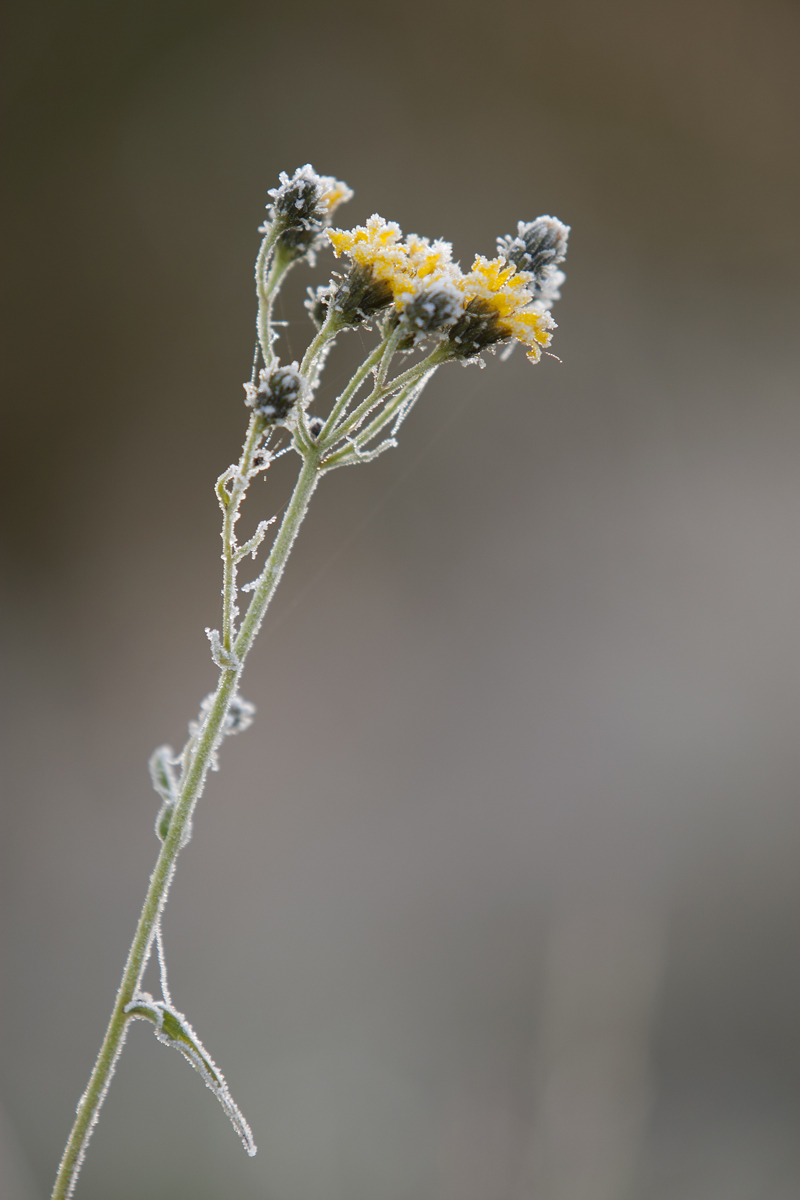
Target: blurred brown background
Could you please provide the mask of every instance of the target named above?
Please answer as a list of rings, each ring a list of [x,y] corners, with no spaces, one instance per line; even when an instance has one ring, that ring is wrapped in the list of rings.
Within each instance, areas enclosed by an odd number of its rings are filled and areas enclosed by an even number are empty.
[[[800,747],[800,411],[798,407],[798,6],[781,0],[613,1],[281,5],[234,0],[17,2],[6,25],[3,543],[4,715],[3,891],[5,951],[0,1127],[2,1200],[44,1198],[103,1029],[157,847],[145,759],[164,740],[177,745],[215,675],[202,629],[219,621],[219,537],[212,482],[238,452],[253,342],[252,266],[268,187],[306,160],[356,188],[345,223],[379,212],[411,231],[451,238],[465,263],[522,219],[553,212],[574,227],[553,359],[440,372],[402,432],[400,449],[366,469],[332,475],[318,495],[242,689],[260,710],[255,728],[227,745],[180,865],[165,925],[172,992],[226,1073],[260,1146],[250,1161],[202,1082],[142,1024],[132,1030],[82,1176],[78,1200],[417,1200],[793,1200],[800,1192],[800,898],[798,894]],[[331,267],[326,256],[315,273],[299,267],[286,291],[281,353],[297,357],[310,332],[299,300]],[[287,459],[252,493],[247,523],[279,510],[291,481]],[[327,372],[333,390],[364,345],[357,334]]]

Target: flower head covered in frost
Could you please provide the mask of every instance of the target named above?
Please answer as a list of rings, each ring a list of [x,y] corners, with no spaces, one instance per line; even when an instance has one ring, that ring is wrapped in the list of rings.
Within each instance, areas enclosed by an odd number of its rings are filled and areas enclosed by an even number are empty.
[[[328,230],[327,235],[338,258],[344,253],[351,259],[352,269],[339,285],[329,288],[326,300],[332,304],[345,324],[360,324],[391,304],[399,294],[411,287],[412,271],[406,246],[402,242],[402,231],[398,225],[374,214],[366,223],[351,230]]]
[[[460,317],[464,308],[464,299],[459,286],[462,277],[460,269],[452,260],[452,245],[444,240],[431,241],[412,233],[405,243],[411,275],[406,287],[395,296],[395,304],[403,324],[409,330],[408,337],[401,344],[402,349],[412,348],[431,335],[443,335]]]
[[[289,258],[297,258],[307,255],[312,262],[322,234],[329,225],[333,213],[338,206],[352,198],[353,193],[347,185],[332,177],[318,175],[309,163],[296,170],[291,179],[283,171],[280,176],[280,186],[269,191],[273,203],[268,206],[270,222],[279,227],[278,245]]]
[[[527,275],[519,272],[514,264],[503,256],[492,260],[477,256],[470,274],[461,277],[459,285],[464,297],[465,307],[463,315],[452,327],[448,336],[455,356],[464,359],[474,358],[484,349],[502,341],[516,339],[528,346],[528,359],[538,363],[542,349],[549,345],[555,324],[548,312],[542,310],[529,287]]]
[[[245,383],[246,402],[262,419],[265,426],[281,425],[291,428],[294,420],[295,408],[303,393],[303,380],[296,361],[287,366],[274,365],[259,371],[259,383],[257,387],[249,383]]]
[[[328,230],[328,236],[337,255],[347,254],[354,267],[342,285],[312,296],[318,319],[331,300],[347,323],[355,325],[391,303],[409,326],[409,336],[400,348],[410,348],[431,334],[447,335],[454,357],[464,360],[476,358],[482,350],[513,338],[527,345],[530,360],[537,363],[555,325],[543,302],[557,298],[557,288],[564,275],[555,266],[564,259],[568,229],[554,218],[539,218],[528,226],[520,222],[518,238],[503,241],[502,254],[494,260],[477,257],[469,274],[464,275],[453,260],[450,243],[410,235],[404,242],[399,227],[376,215],[352,230]]]
[[[559,266],[565,259],[570,228],[553,216],[543,215],[528,223],[519,221],[517,235],[499,238],[497,242],[498,254],[514,264],[519,271],[527,276],[527,284],[536,302],[545,308],[560,298],[560,287],[566,278]]]
[[[350,230],[329,230],[328,235],[337,257],[346,254],[352,262],[351,272],[339,285],[313,295],[309,309],[318,322],[327,303],[332,302],[346,324],[357,324],[393,304],[396,316],[411,305],[414,310],[409,319],[411,344],[453,323],[460,309],[460,297],[453,285],[460,275],[457,265],[452,262],[452,246],[441,240],[432,242],[415,234],[403,242],[400,227],[375,214],[363,225]]]

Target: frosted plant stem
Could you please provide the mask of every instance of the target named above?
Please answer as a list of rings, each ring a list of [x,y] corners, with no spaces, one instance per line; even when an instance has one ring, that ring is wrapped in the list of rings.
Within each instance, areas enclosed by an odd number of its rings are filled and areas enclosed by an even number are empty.
[[[259,444],[263,429],[263,424],[259,416],[254,413],[251,417],[238,469],[230,477],[230,492],[225,489],[224,484],[218,485],[217,492],[222,504],[224,513],[222,537],[223,543],[223,607],[222,624],[223,644],[226,650],[230,651],[234,635],[234,609],[236,594],[237,547],[235,536],[235,524],[238,518],[240,503],[247,489],[256,449]]]
[[[431,376],[438,366],[447,359],[447,349],[437,348],[422,361],[381,387],[376,387],[370,395],[342,421],[322,447],[326,451],[357,428],[361,421],[379,404],[390,397],[396,397],[358,436],[357,442],[360,449],[390,421],[407,397],[410,390]],[[328,454],[322,464],[325,470],[339,465],[353,450],[350,444]]]
[[[312,495],[321,477],[319,451],[313,447],[306,455],[293,493],[271,551],[235,640],[233,650],[239,661],[243,664],[261,625],[264,616],[282,575],[287,560],[300,526],[304,518]]]
[[[369,373],[379,365],[384,357],[389,339],[388,335],[376,348],[359,367],[337,400],[318,437],[318,442],[322,444],[329,444],[331,434],[353,396],[357,393]]]
[[[157,953],[159,968],[159,976],[162,998],[167,1005],[172,1007],[172,1002],[168,984],[168,980],[166,962],[163,944],[163,938],[160,915],[155,926],[155,936]]]
[[[311,383],[315,382],[317,363],[322,352],[327,345],[343,327],[337,314],[332,305],[321,328],[309,345],[303,358],[300,368],[300,373]]]
[[[86,1090],[79,1102],[74,1123],[58,1171],[51,1200],[65,1200],[72,1195],[88,1144],[126,1036],[131,1015],[124,1010],[137,996],[152,948],[157,923],[166,900],[183,838],[221,739],[223,723],[236,690],[243,666],[284,569],[286,562],[320,476],[318,451],[312,450],[305,456],[294,491],[265,567],[234,644],[238,666],[222,668],[214,697],[189,759],[166,835],[152,875],[106,1033]]]
[[[275,250],[277,239],[280,231],[276,224],[272,224],[267,230],[260,247],[255,266],[256,289],[258,300],[257,331],[265,364],[269,366],[275,357],[272,347],[271,315],[274,297],[283,276],[291,264],[280,252],[280,248]],[[274,249],[275,252],[268,272],[267,268]]]

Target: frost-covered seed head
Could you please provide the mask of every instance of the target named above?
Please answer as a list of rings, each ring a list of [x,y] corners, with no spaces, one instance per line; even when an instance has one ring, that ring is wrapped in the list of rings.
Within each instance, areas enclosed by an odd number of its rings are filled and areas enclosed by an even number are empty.
[[[557,267],[566,257],[570,228],[553,216],[543,215],[528,223],[519,221],[517,236],[499,238],[497,243],[498,253],[514,264],[519,271],[529,275],[528,286],[534,299],[546,305],[560,298],[559,289],[566,276]]]
[[[302,393],[303,381],[296,362],[286,367],[277,366],[269,370],[263,370],[259,373],[260,383],[248,396],[252,395],[252,406],[267,424],[280,424],[285,422],[290,415]]]
[[[313,416],[308,419],[307,425],[308,431],[311,437],[316,440],[324,427],[324,420],[318,416]]]
[[[319,176],[309,163],[296,170],[291,179],[283,171],[280,176],[280,186],[269,191],[273,203],[268,206],[270,220],[281,228],[277,244],[293,259],[312,254],[322,233],[330,224],[331,216],[337,207],[351,198],[353,193],[346,184],[331,177]]]

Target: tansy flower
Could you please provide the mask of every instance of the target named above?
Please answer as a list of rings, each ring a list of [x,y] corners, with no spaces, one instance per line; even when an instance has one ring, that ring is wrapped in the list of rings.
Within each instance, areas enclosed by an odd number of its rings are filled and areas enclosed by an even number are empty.
[[[515,265],[502,256],[492,260],[477,256],[470,274],[461,277],[459,285],[465,299],[465,312],[450,331],[448,337],[457,356],[463,358],[475,357],[483,348],[514,338],[529,346],[528,356],[531,361],[538,362],[542,348],[549,345],[555,324],[549,313],[541,310],[527,284],[526,276],[518,271]]]

